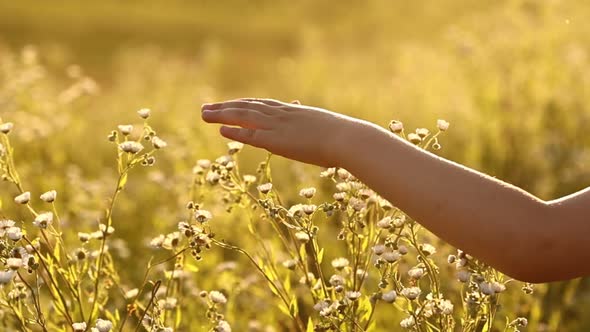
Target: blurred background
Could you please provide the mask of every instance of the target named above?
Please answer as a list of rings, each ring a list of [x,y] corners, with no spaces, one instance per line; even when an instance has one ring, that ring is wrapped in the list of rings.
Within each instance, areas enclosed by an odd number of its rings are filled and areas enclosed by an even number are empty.
[[[439,117],[452,123],[449,131],[441,140],[443,156],[522,187],[544,199],[556,198],[590,186],[590,19],[590,1],[534,0],[425,0],[403,1],[379,0],[352,1],[274,0],[62,1],[0,0],[0,118],[18,126],[13,138],[20,172],[28,188],[36,194],[55,187],[68,203],[66,221],[77,227],[88,227],[99,218],[115,179],[114,149],[105,138],[118,124],[138,122],[135,111],[145,106],[153,110],[154,127],[172,146],[159,160],[156,168],[141,170],[131,180],[118,211],[116,228],[121,237],[118,260],[144,267],[145,240],[160,232],[172,231],[183,211],[191,169],[198,158],[213,158],[224,153],[226,142],[217,135],[217,128],[201,123],[199,113],[201,103],[248,96],[293,100],[370,120],[384,126],[392,119],[401,120],[410,131],[419,126],[434,129]],[[590,293],[586,279],[540,286],[532,302],[513,301],[512,308],[530,318],[530,330],[582,331],[590,329]],[[299,188],[317,183],[318,168],[276,159],[275,181],[287,194],[295,197]],[[265,153],[247,148],[242,157],[244,166],[252,172]],[[15,192],[7,185],[1,184],[0,197],[8,202]],[[142,271],[131,269],[120,273],[133,281],[142,277]],[[25,217],[27,212],[5,205],[4,213]],[[227,239],[237,235],[219,230]]]

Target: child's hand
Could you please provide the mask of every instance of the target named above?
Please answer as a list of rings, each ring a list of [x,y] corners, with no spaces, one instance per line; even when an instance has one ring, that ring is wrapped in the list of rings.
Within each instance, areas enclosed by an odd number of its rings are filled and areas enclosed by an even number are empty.
[[[286,103],[270,99],[240,99],[217,103],[207,104],[202,105],[202,117],[205,122],[225,124],[221,128],[220,132],[224,137],[265,149],[272,153],[303,162],[326,167],[337,166],[340,162],[340,156],[345,144],[346,138],[353,136],[357,129],[363,126],[363,121],[318,108],[301,105],[297,102],[291,103]]]

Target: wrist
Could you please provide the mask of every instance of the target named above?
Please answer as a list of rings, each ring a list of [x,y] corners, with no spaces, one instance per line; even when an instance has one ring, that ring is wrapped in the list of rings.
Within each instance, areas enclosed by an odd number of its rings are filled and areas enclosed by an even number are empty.
[[[334,167],[344,168],[350,171],[360,162],[366,163],[372,158],[371,153],[380,136],[384,134],[382,129],[378,126],[372,123],[362,120],[354,119],[341,128],[338,134],[334,136],[334,143],[332,143],[334,155]]]

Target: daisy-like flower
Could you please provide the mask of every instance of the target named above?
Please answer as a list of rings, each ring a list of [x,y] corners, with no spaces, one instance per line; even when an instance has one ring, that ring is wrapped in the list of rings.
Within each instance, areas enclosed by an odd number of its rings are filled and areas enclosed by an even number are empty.
[[[436,254],[436,248],[433,246],[429,244],[425,243],[426,244],[421,244],[420,247],[423,253],[428,256],[433,255],[435,252]]]
[[[308,199],[309,199],[313,198],[316,193],[316,188],[310,187],[309,188],[305,188],[300,190],[299,195]]]
[[[306,234],[308,233],[301,231],[299,231],[295,233],[295,238],[296,236],[297,240],[304,243],[309,242],[310,238],[309,234]]]
[[[130,134],[133,130],[133,125],[119,125],[118,128],[121,133],[126,136]]]
[[[403,319],[400,323],[400,325],[402,328],[409,329],[415,325],[415,320],[413,316],[408,316],[407,318]]]
[[[146,119],[150,117],[151,111],[151,110],[146,108],[142,108],[137,112],[139,116],[143,119]]]
[[[416,131],[415,131],[418,136],[422,139],[429,135],[430,133],[430,131],[426,128],[417,128]]]
[[[377,227],[381,228],[382,229],[388,229],[392,227],[392,219],[390,216],[386,216],[377,222]]]
[[[231,332],[232,330],[230,324],[225,320],[219,320],[217,323],[217,324],[214,329],[215,332]]]
[[[0,285],[8,284],[8,283],[12,281],[16,273],[12,270],[7,270],[9,271],[0,271]]]
[[[389,263],[393,263],[399,260],[400,259],[400,255],[399,253],[395,251],[390,251],[392,252],[387,252],[383,254],[382,253],[382,258]]]
[[[51,203],[55,201],[57,196],[57,192],[55,190],[51,190],[42,194],[40,197],[41,200],[47,203]]]
[[[151,141],[152,141],[152,144],[155,149],[160,149],[164,148],[168,145],[167,142],[166,142],[157,136],[154,136]]]
[[[449,127],[450,123],[444,120],[440,119],[438,120],[437,121],[437,128],[441,131],[446,131]]]
[[[346,192],[338,192],[334,194],[333,193],[333,197],[336,201],[340,202],[342,202],[346,199],[347,195]]]
[[[385,245],[381,244],[378,244],[373,247],[372,248],[373,251],[375,255],[379,256],[386,252],[387,251],[387,247]]]
[[[86,322],[77,322],[72,324],[72,329],[73,327],[74,332],[82,332],[86,331],[87,327],[87,326]]]
[[[417,280],[421,278],[424,274],[425,272],[423,268],[421,267],[413,267],[407,272],[409,276],[413,279]]]
[[[414,300],[419,297],[419,296],[421,293],[421,289],[417,287],[407,287],[409,288],[404,288],[401,292],[401,294],[405,297],[410,300]]]
[[[209,295],[209,299],[212,300],[210,301],[216,304],[224,304],[228,301],[227,300],[226,296],[222,293],[218,291],[210,291],[208,295]]]
[[[397,294],[394,290],[390,290],[392,291],[386,292],[381,294],[381,299],[386,302],[388,303],[392,303],[396,300],[397,296]]]
[[[0,124],[0,132],[4,134],[8,134],[13,129],[14,125],[12,122],[8,122]]]
[[[343,277],[339,275],[335,274],[331,276],[329,280],[330,285],[335,286],[339,286],[343,285],[345,281]]]
[[[17,270],[22,267],[23,267],[23,259],[21,258],[17,258],[11,257],[6,260],[6,265],[12,270]]]
[[[503,283],[497,282],[496,281],[491,283],[491,286],[495,293],[501,293],[505,291],[506,290],[506,286]]]
[[[292,259],[291,259],[283,262],[282,265],[286,268],[290,270],[294,270],[297,264],[297,261]]]
[[[331,264],[333,268],[337,270],[341,270],[349,266],[349,261],[348,259],[343,257],[340,257],[333,260],[332,260]]]
[[[407,139],[412,143],[415,144],[419,144],[422,140],[422,139],[418,134],[414,133],[410,133],[407,135]]]
[[[257,187],[258,191],[259,191],[264,194],[268,194],[272,189],[273,185],[272,183],[264,183],[266,184],[262,184]]]
[[[9,228],[14,227],[15,223],[13,220],[7,219],[3,219],[5,220],[0,220],[0,237],[3,237],[6,233],[6,232]]]
[[[361,292],[357,291],[347,291],[346,294],[345,294],[348,299],[354,301],[358,300],[361,296],[362,295]]]
[[[27,204],[30,200],[31,196],[30,192],[27,191],[15,197],[14,200],[17,204]]]
[[[119,148],[123,151],[127,153],[133,154],[137,154],[139,152],[144,149],[144,146],[140,143],[133,141],[127,141],[120,144],[119,143]]]
[[[212,220],[212,213],[207,210],[202,210],[200,209],[195,212],[195,217],[198,222],[203,223],[209,221],[211,218]]]
[[[227,144],[228,148],[228,154],[232,155],[238,153],[244,146],[244,144],[240,142],[232,141]]]
[[[310,204],[308,205],[303,205],[302,208],[303,212],[308,215],[310,215],[314,213],[316,211],[317,207],[318,206]]]
[[[96,323],[95,327],[98,331],[99,332],[109,332],[111,331],[113,327],[113,323],[110,320],[98,319]]]
[[[389,124],[389,129],[394,133],[401,133],[403,130],[404,129],[403,124],[401,121],[396,120],[392,120]]]
[[[14,227],[11,227],[6,230],[6,234],[10,240],[15,241],[15,242],[20,240],[22,238],[23,234],[21,228],[12,226]]]
[[[43,212],[45,213],[40,213],[35,219],[33,223],[36,226],[42,229],[44,229],[51,225],[53,221],[53,213],[51,212]]]
[[[257,179],[256,176],[247,174],[243,176],[243,179],[247,186],[248,185],[249,185],[256,182]]]

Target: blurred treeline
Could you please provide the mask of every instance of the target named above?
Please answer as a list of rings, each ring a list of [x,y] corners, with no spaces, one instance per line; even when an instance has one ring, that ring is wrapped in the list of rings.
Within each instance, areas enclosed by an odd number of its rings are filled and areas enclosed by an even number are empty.
[[[190,170],[197,158],[213,158],[224,152],[224,142],[212,128],[199,121],[199,107],[202,102],[247,96],[298,99],[305,103],[360,117],[385,125],[392,119],[402,120],[408,129],[425,126],[433,128],[438,117],[451,122],[450,132],[442,138],[442,155],[517,185],[547,200],[590,186],[590,34],[590,2],[550,0],[468,1],[396,1],[378,0],[356,1],[245,1],[64,1],[0,0],[0,117],[22,128],[14,137],[20,170],[32,193],[54,188],[80,206],[68,206],[69,219],[77,228],[92,224],[99,217],[114,180],[114,150],[105,137],[116,125],[136,121],[135,110],[145,106],[154,109],[154,125],[172,146],[155,169],[142,171],[146,176],[133,177],[118,211],[116,228],[128,242],[120,259],[135,264],[145,264],[145,241],[156,232],[174,228],[186,199],[184,181],[190,178]],[[560,331],[581,331],[590,328],[588,284],[584,281],[540,287],[535,308],[520,308],[534,317],[532,331],[555,320],[561,321]],[[297,189],[317,182],[317,169],[277,159],[275,181],[288,196],[296,197]],[[246,167],[253,171],[264,153],[251,149],[244,152]],[[38,62],[28,63],[25,58],[30,55],[31,45],[38,51]],[[14,193],[3,184],[0,196],[6,203]],[[142,271],[131,269],[120,273],[140,279]],[[230,239],[238,236],[231,227],[223,236]],[[7,204],[3,205],[10,213],[23,214]],[[169,197],[169,204],[161,204],[163,197]],[[93,205],[83,198],[94,198]]]

